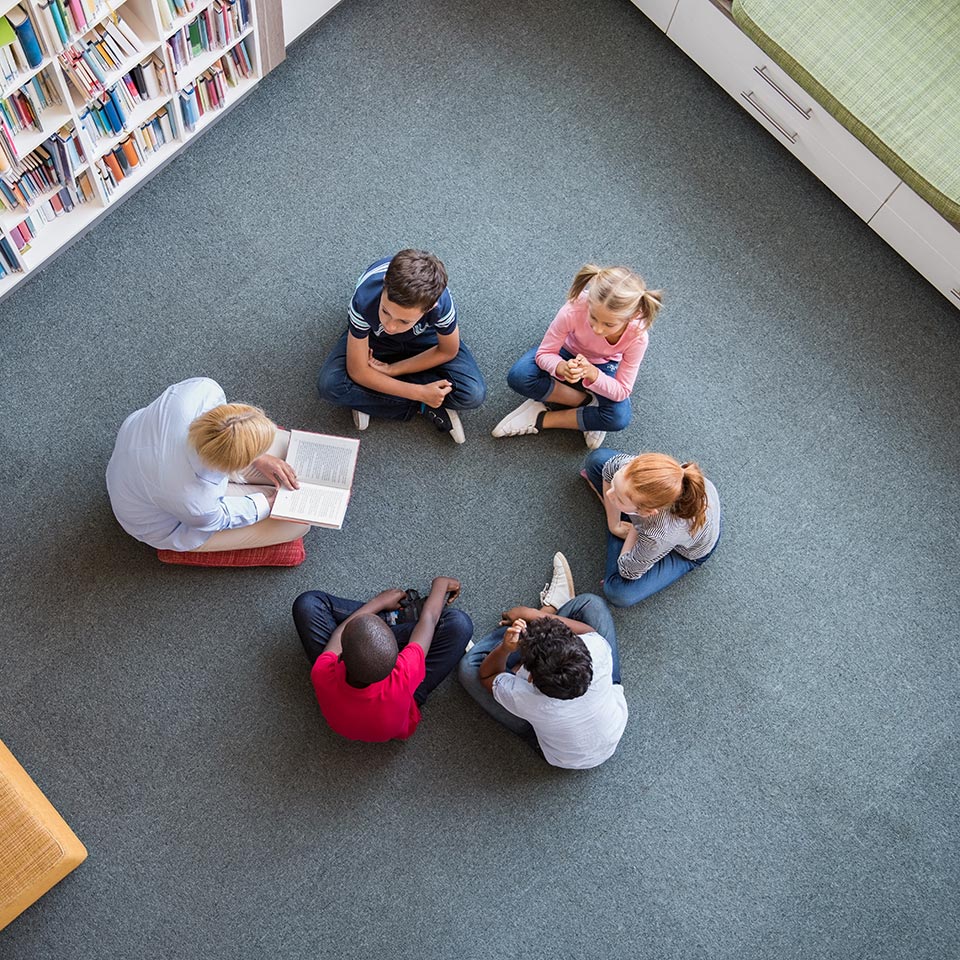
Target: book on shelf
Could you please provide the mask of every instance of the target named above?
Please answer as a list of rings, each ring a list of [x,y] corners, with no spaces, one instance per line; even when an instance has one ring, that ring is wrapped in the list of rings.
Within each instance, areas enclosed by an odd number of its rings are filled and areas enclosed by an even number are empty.
[[[232,44],[249,27],[249,10],[245,0],[241,4],[240,0],[219,1],[205,8],[191,21],[183,26],[167,39],[166,43],[170,51],[175,70],[182,70],[194,59],[209,51],[223,49]]]
[[[80,39],[65,47],[57,56],[67,77],[86,101],[106,91],[109,75],[115,74],[129,58],[142,52],[143,44],[126,22],[118,16],[115,22],[107,21],[94,27]],[[123,37],[123,45],[118,41],[117,37]]]
[[[3,275],[23,272],[23,267],[13,248],[6,237],[0,236],[0,265],[3,269]]]
[[[129,136],[116,146],[104,153],[94,164],[95,173],[106,196],[111,196],[121,182],[154,153],[167,143],[176,138],[169,111],[169,106],[165,105],[145,122],[134,129]]]
[[[39,0],[36,5],[40,16],[46,27],[46,33],[56,53],[62,50],[72,37],[87,29],[89,25],[95,23],[107,9],[107,4],[102,0],[82,0],[72,3],[68,0]]]
[[[45,69],[5,97],[0,98],[0,115],[6,122],[14,134],[31,129],[41,129],[40,114],[52,106],[63,102],[55,84],[50,80]]]
[[[223,68],[219,59],[206,71],[197,77],[195,81],[180,92],[181,112],[185,127],[190,130],[194,129],[197,123],[206,113],[220,109],[225,106],[227,95],[227,85]]]
[[[171,28],[174,22],[182,18],[194,10],[196,5],[195,0],[157,0],[157,7],[161,20],[164,29],[167,30]]]
[[[351,493],[359,445],[357,439],[292,430],[286,460],[296,472],[300,490],[278,489],[271,513],[271,517],[302,522],[334,529],[341,529]]]
[[[26,55],[14,29],[6,17],[0,16],[0,80],[4,89],[16,81],[20,76],[27,73],[31,68]]]
[[[45,201],[41,199],[46,193],[56,195],[69,213],[75,202],[85,202],[91,192],[88,181],[82,198],[72,191],[69,197],[64,197],[62,190],[72,190],[75,179],[75,171],[82,163],[79,145],[76,141],[76,132],[69,128],[65,128],[50,137],[24,157],[17,165],[18,175],[0,178],[0,208],[11,210],[24,210],[30,212],[40,204],[52,203],[52,212],[59,214],[56,201],[49,197]],[[50,214],[50,208],[45,206],[44,210]]]
[[[40,65],[45,57],[39,41],[39,35],[28,12],[23,5],[18,4],[8,11],[5,18],[14,31],[30,68],[34,68]]]

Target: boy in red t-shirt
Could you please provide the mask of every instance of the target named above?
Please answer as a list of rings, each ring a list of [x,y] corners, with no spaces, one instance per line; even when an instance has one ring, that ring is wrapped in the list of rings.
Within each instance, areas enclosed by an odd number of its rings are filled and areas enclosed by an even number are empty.
[[[416,623],[389,625],[378,615],[398,609],[405,592],[398,589],[384,591],[365,603],[336,597],[317,590],[300,594],[293,606],[294,621],[305,650],[312,663],[311,679],[323,717],[334,731],[350,739],[372,742],[409,738],[420,720],[420,708],[431,691],[456,667],[473,633],[473,623],[465,612],[444,607],[460,593],[460,582],[452,577],[436,577]]]

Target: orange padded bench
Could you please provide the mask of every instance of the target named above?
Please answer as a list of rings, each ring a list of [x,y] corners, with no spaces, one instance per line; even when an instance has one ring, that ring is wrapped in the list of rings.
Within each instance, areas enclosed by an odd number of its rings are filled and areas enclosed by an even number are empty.
[[[3,743],[0,740],[0,930],[6,926],[28,907],[87,858],[87,850]]]

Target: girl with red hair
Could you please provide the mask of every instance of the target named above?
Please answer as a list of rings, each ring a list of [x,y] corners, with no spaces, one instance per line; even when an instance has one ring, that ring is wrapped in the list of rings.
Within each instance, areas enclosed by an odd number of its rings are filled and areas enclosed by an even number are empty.
[[[720,506],[716,487],[704,476],[696,462],[680,462],[663,453],[647,453],[631,456],[602,447],[588,456],[583,474],[603,502],[608,526],[608,545],[603,592],[612,605],[620,607],[632,606],[664,588],[706,561],[715,549],[721,533]]]

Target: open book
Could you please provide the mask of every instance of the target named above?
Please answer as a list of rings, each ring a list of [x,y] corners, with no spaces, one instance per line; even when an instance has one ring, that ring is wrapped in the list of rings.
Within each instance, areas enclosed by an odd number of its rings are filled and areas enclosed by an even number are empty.
[[[295,469],[300,486],[298,490],[280,489],[276,496],[271,516],[280,519],[299,521],[334,529],[341,529],[350,495],[359,446],[359,440],[349,438],[292,430],[286,460]]]

